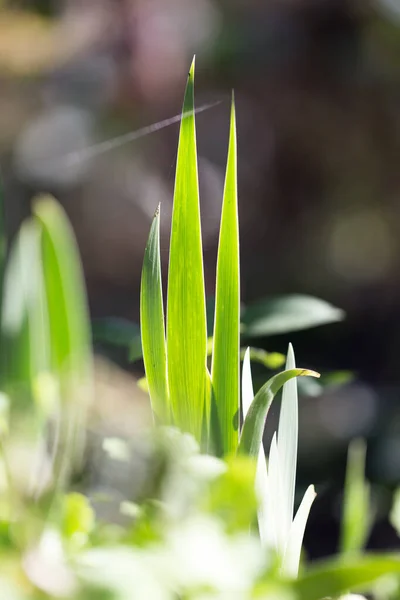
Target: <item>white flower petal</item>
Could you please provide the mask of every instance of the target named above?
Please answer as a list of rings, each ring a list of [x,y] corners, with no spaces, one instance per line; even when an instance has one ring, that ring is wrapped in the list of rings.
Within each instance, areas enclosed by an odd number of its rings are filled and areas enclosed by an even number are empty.
[[[283,387],[282,399],[279,423],[277,444],[278,448],[280,468],[280,474],[282,485],[282,495],[281,499],[283,527],[285,532],[285,536],[288,536],[293,518],[298,442],[298,404],[297,381],[295,377],[286,383]],[[292,369],[296,368],[293,347],[289,343],[286,366],[286,369]]]
[[[313,485],[310,485],[307,489],[292,524],[284,558],[282,565],[282,572],[286,577],[296,578],[298,574],[301,550],[306,524],[312,504],[316,496],[315,490]]]
[[[275,538],[273,524],[273,516],[268,505],[269,501],[267,464],[263,445],[261,442],[257,463],[256,480],[255,486],[259,504],[258,513],[258,520],[260,537],[263,547],[275,547]],[[254,398],[254,394],[252,380],[250,358],[250,350],[248,347],[243,360],[242,379],[242,398],[243,416],[245,418],[252,402]]]

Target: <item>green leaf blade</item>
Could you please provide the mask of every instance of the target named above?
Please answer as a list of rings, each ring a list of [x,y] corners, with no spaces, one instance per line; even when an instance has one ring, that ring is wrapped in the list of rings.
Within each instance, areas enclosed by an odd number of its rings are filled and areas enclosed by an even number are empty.
[[[73,466],[80,463],[83,457],[85,431],[84,427],[88,402],[92,393],[92,356],[90,322],[83,274],[78,247],[73,230],[61,206],[52,197],[41,197],[34,203],[34,214],[41,228],[41,250],[51,352],[51,366],[50,371],[58,388],[58,398],[60,402],[58,443],[54,453],[53,476],[54,493],[64,484]],[[39,385],[38,396],[45,394],[45,387]]]
[[[62,208],[56,201],[49,197],[42,197],[36,201],[34,211],[42,230],[42,256],[46,290],[47,304],[51,333],[51,343],[54,369],[60,373],[67,373],[76,377],[87,377],[91,363],[91,340],[89,314],[86,297],[85,286],[79,253],[74,234],[67,218]]]
[[[269,409],[274,397],[285,383],[294,377],[308,376],[319,377],[319,373],[305,369],[299,369],[297,368],[284,371],[274,376],[263,385],[256,395],[248,411],[247,416],[244,422],[238,449],[241,453],[249,454],[254,457],[257,457],[262,439],[266,417]]]
[[[196,439],[200,440],[201,436],[206,388],[206,377],[207,343],[205,297],[198,183],[196,137],[194,111],[194,60],[190,70],[184,101],[178,150],[170,247],[167,312],[167,355],[170,398],[175,424],[183,430],[193,434]]]
[[[331,559],[311,567],[292,584],[298,600],[320,600],[322,596],[335,598],[350,591],[370,591],[375,582],[383,576],[400,574],[400,559],[398,555],[389,554],[373,555],[366,555],[362,557]]]
[[[349,555],[361,551],[367,540],[371,524],[370,509],[370,487],[365,478],[366,445],[364,440],[360,439],[355,439],[350,443],[348,454],[347,466],[343,500],[343,513],[341,533],[341,550],[344,555]]]
[[[344,319],[344,312],[321,299],[306,295],[296,295],[280,296],[266,298],[246,307],[242,316],[243,328],[243,336],[248,337],[259,337],[275,335],[296,331],[340,321]]]
[[[240,286],[239,263],[239,239],[237,193],[237,172],[236,129],[234,100],[232,100],[229,146],[220,232],[217,267],[213,352],[212,359],[212,383],[221,434],[222,449],[225,454],[236,450],[238,443],[239,380],[240,320]]]
[[[160,251],[160,213],[158,208],[154,217],[145,251],[142,271],[140,305],[141,333],[144,365],[150,394],[152,409],[159,419],[165,424],[170,422],[170,410],[168,390],[167,365],[162,287]]]
[[[51,367],[50,350],[50,344],[45,293],[40,251],[40,226],[33,220],[29,220],[22,225],[12,246],[4,277],[4,292],[1,321],[3,346],[1,359],[2,365],[3,384],[9,393],[15,388],[19,390],[18,397],[22,399],[23,391],[32,393],[36,378],[41,373],[48,371]]]

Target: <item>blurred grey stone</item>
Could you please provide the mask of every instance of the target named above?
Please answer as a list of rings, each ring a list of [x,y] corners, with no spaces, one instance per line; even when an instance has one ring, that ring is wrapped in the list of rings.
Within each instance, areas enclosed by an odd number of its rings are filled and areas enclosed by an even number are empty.
[[[89,111],[70,105],[62,105],[49,109],[31,121],[18,137],[14,150],[14,164],[16,172],[22,182],[40,188],[47,188],[56,186],[58,188],[68,188],[83,182],[88,171],[89,161],[74,160],[75,154],[87,149],[93,142],[93,117]]]

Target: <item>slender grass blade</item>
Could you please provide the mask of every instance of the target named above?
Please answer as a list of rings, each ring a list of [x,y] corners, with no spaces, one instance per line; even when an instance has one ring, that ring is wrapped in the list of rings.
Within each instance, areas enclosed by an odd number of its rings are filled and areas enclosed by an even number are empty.
[[[58,441],[54,461],[54,486],[63,482],[74,464],[81,459],[83,447],[83,437],[87,403],[91,393],[91,355],[90,324],[80,259],[73,231],[61,206],[50,197],[41,197],[35,202],[34,213],[41,227],[42,259],[50,334],[52,362],[51,369],[58,382],[61,406]]]
[[[168,285],[167,314],[167,356],[170,399],[175,423],[183,430],[192,433],[200,442],[201,436],[206,388],[207,334],[200,215],[198,184],[196,139],[194,111],[194,60],[189,73],[183,108],[183,117],[181,123],[176,172],[171,234]]]
[[[349,447],[345,485],[344,489],[342,526],[341,533],[341,549],[343,554],[351,554],[362,550],[368,536],[371,524],[370,513],[370,487],[365,477],[366,444],[362,439],[357,439],[352,441]]]
[[[170,409],[168,393],[167,366],[162,288],[160,252],[160,208],[158,207],[153,220],[145,252],[142,272],[140,306],[141,330],[143,357],[150,396],[152,409],[162,423],[170,423]]]
[[[237,165],[235,107],[232,99],[229,145],[220,232],[217,266],[214,335],[211,378],[221,434],[223,454],[236,451],[239,437],[239,406],[240,324],[240,285],[239,262],[239,240],[237,194]]]
[[[91,348],[91,341],[88,310],[84,283],[79,254],[72,229],[64,212],[60,205],[50,197],[41,197],[36,201],[34,212],[42,228],[42,256],[47,296],[49,317],[51,325],[51,335],[54,366],[61,374],[65,369],[76,376],[80,374],[86,375],[90,364]]]
[[[31,219],[23,224],[12,246],[4,280],[5,284],[1,318],[3,343],[2,356],[3,384],[6,390],[13,395],[16,391],[13,407],[17,407],[27,397],[33,393],[36,377],[50,368],[50,344],[43,276],[41,265],[40,246],[40,227]]]

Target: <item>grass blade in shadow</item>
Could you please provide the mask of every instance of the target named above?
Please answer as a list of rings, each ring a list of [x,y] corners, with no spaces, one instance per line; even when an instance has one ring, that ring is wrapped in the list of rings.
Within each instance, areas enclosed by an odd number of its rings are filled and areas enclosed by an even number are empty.
[[[160,258],[160,211],[159,206],[153,220],[145,252],[142,271],[140,305],[141,330],[143,357],[153,413],[164,423],[168,423],[170,419],[170,410],[168,394],[167,368],[163,300],[162,295],[161,265]]]

